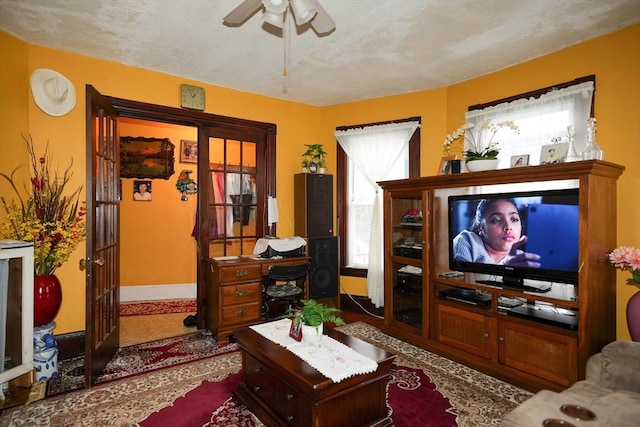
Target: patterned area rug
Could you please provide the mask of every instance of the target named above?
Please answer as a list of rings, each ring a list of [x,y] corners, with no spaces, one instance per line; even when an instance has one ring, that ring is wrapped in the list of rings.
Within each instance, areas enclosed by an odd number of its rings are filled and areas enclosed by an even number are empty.
[[[120,303],[120,316],[128,316],[151,315],[160,314],[183,313],[194,313],[197,311],[195,299],[179,299],[175,300],[163,300],[142,302]]]
[[[228,351],[208,358],[99,385],[90,389],[63,394],[5,412],[0,419],[0,427],[19,426],[88,426],[93,425],[157,427],[169,425],[176,426],[264,426],[245,407],[235,405],[229,396],[240,379],[241,359],[239,351]],[[526,391],[386,335],[372,326],[362,323],[354,323],[341,328],[345,333],[372,343],[397,355],[388,388],[388,406],[396,426],[497,426],[504,415],[533,394]]]
[[[96,380],[97,383],[102,383],[125,377],[185,363],[236,350],[236,345],[227,343],[218,345],[213,334],[207,331],[199,331],[192,334],[119,348],[113,359],[109,362],[104,371]],[[49,397],[84,387],[84,357],[59,361],[59,375],[48,380],[46,397]]]

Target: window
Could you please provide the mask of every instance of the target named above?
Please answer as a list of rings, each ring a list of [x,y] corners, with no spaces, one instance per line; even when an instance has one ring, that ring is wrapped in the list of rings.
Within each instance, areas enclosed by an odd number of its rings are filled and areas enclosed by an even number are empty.
[[[470,107],[466,115],[466,121],[477,125],[485,119],[490,119],[495,123],[512,119],[521,131],[519,135],[507,132],[500,132],[494,140],[500,142],[499,168],[509,168],[511,156],[526,154],[530,156],[530,165],[540,164],[541,147],[558,141],[567,142],[568,126],[575,126],[576,153],[580,153],[584,148],[586,141],[586,121],[592,115],[595,75],[551,87],[520,95],[488,104]],[[465,144],[464,151],[469,148]]]
[[[366,277],[369,260],[371,229],[371,222],[373,218],[373,207],[375,192],[381,190],[373,187],[366,176],[355,165],[354,159],[349,158],[339,142],[337,152],[337,194],[338,228],[340,239],[340,245],[341,275]],[[419,176],[420,154],[420,117],[415,117],[402,120],[344,127],[338,127],[336,131],[346,131],[365,128],[370,131],[372,138],[376,136],[376,127],[397,123],[405,123],[416,122],[417,126],[410,136],[409,143],[398,155],[398,159],[390,168],[384,180],[397,179]],[[388,163],[384,154],[380,152],[383,162]],[[373,166],[375,162],[367,161]]]

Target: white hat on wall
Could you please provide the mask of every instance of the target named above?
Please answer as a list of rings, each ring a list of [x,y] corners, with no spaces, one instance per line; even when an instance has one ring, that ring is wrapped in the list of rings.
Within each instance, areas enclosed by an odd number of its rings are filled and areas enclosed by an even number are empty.
[[[61,74],[53,70],[41,68],[34,71],[31,76],[30,81],[31,90],[35,101],[39,108],[47,114],[54,116],[62,116],[68,113],[75,107],[76,101],[76,94],[75,89],[71,81]]]

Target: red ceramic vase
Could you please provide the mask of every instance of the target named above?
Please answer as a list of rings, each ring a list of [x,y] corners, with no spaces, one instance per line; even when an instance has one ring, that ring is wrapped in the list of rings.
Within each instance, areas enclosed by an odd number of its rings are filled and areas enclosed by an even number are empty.
[[[58,313],[62,300],[62,294],[61,285],[58,279],[55,275],[36,275],[34,278],[34,327],[41,326],[52,322]]]

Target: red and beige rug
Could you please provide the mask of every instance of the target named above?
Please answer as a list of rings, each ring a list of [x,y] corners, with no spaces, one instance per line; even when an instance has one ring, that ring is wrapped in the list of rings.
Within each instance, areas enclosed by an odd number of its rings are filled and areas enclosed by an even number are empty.
[[[222,351],[216,355],[171,367],[104,383],[88,390],[81,390],[56,396],[5,412],[0,418],[0,427],[19,426],[76,426],[101,425],[155,427],[166,426],[264,426],[246,408],[236,405],[229,397],[240,380],[241,358],[239,351]],[[524,390],[389,336],[368,324],[354,323],[341,328],[346,333],[369,342],[397,354],[387,391],[387,405],[396,426],[497,426],[505,414],[532,395]]]
[[[130,316],[151,315],[160,314],[183,313],[194,313],[197,311],[195,299],[178,299],[174,300],[162,300],[154,301],[132,302],[120,303],[120,316]]]

